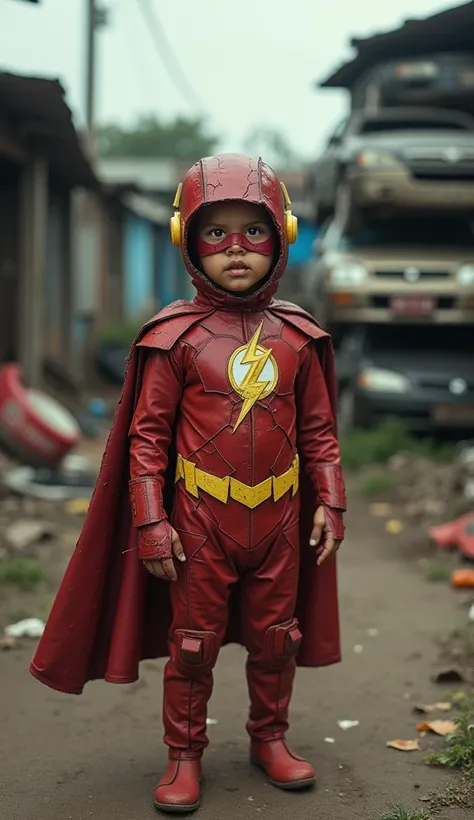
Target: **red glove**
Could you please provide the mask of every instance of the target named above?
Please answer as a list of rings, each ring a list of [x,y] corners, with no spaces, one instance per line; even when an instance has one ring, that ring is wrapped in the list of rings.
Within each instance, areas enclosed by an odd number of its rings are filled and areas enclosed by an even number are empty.
[[[324,505],[325,521],[325,527],[326,535],[331,537],[337,541],[341,541],[344,539],[345,529],[343,518],[343,511]]]
[[[163,520],[159,522],[154,523],[138,528],[138,554],[141,559],[147,561],[160,560],[172,558],[172,528],[167,520]]]
[[[322,564],[332,553],[338,549],[340,543],[344,538],[345,530],[343,520],[343,513],[346,508],[345,491],[341,467],[337,464],[323,464],[317,467],[318,491],[319,505],[314,517],[313,528],[310,540],[311,546],[320,547],[317,551],[318,559],[318,565]],[[324,511],[324,518],[320,513]]]

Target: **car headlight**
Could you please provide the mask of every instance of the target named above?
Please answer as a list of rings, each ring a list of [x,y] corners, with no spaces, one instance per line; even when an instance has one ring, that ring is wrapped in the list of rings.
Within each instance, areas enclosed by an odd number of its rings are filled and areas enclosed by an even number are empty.
[[[362,284],[366,279],[368,275],[367,269],[361,263],[340,262],[330,271],[329,278],[330,285],[338,287],[355,286]]]
[[[371,150],[365,150],[358,153],[355,160],[357,166],[361,168],[392,168],[403,167],[403,164],[399,161],[395,155],[387,151]]]
[[[409,379],[402,375],[393,371],[377,368],[368,368],[360,374],[358,381],[360,387],[370,392],[404,393],[408,391],[410,384]]]
[[[460,267],[457,273],[457,281],[459,285],[464,286],[470,286],[474,285],[474,264],[465,264]]]

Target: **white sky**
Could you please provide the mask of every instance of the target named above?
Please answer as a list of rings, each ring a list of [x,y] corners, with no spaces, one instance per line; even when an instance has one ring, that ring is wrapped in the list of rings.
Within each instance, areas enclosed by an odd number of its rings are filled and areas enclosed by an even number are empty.
[[[223,136],[224,150],[241,150],[244,135],[257,124],[274,125],[287,133],[296,149],[311,156],[345,111],[344,92],[312,89],[313,80],[323,78],[350,56],[349,37],[364,36],[393,28],[407,18],[423,17],[460,3],[429,0],[264,0],[152,0],[182,67],[204,104],[210,126]],[[179,113],[194,113],[170,80],[161,63],[139,11],[139,0],[100,0],[112,10],[110,26],[98,34],[97,120],[130,123],[139,113],[155,113],[167,118]],[[87,0],[43,0],[40,8],[17,0],[0,0],[0,70],[60,78],[66,89],[68,102],[80,124],[84,118],[85,56],[85,13]]]

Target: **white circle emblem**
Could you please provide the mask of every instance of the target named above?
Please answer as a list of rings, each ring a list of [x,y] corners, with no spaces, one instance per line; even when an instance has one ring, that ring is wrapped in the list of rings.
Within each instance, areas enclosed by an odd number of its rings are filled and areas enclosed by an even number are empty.
[[[274,389],[278,379],[278,369],[274,358],[268,350],[260,346],[256,347],[254,362],[249,362],[248,346],[246,345],[234,352],[229,363],[229,379],[234,390],[241,396],[253,387],[259,394],[259,398],[266,398]]]

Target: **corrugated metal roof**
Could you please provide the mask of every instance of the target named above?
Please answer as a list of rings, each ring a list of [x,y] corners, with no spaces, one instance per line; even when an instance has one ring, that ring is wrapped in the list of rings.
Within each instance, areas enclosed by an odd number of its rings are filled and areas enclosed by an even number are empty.
[[[407,20],[399,29],[377,34],[367,38],[353,38],[350,44],[360,52],[353,60],[343,65],[325,80],[316,84],[318,87],[349,88],[370,68],[382,60],[389,60],[393,58],[414,56],[438,51],[473,52],[474,2],[470,2],[445,10],[425,19]]]
[[[43,150],[50,164],[51,172],[68,186],[96,187],[98,183],[91,166],[81,145],[79,137],[73,124],[71,112],[65,101],[65,92],[59,81],[35,77],[30,77],[0,72],[0,108],[24,136],[25,140],[29,141]]]
[[[143,191],[158,193],[174,193],[182,177],[181,169],[176,161],[170,158],[128,157],[119,157],[117,158],[100,158],[98,164],[98,173],[103,182],[113,185],[125,185],[129,183],[134,184]]]

